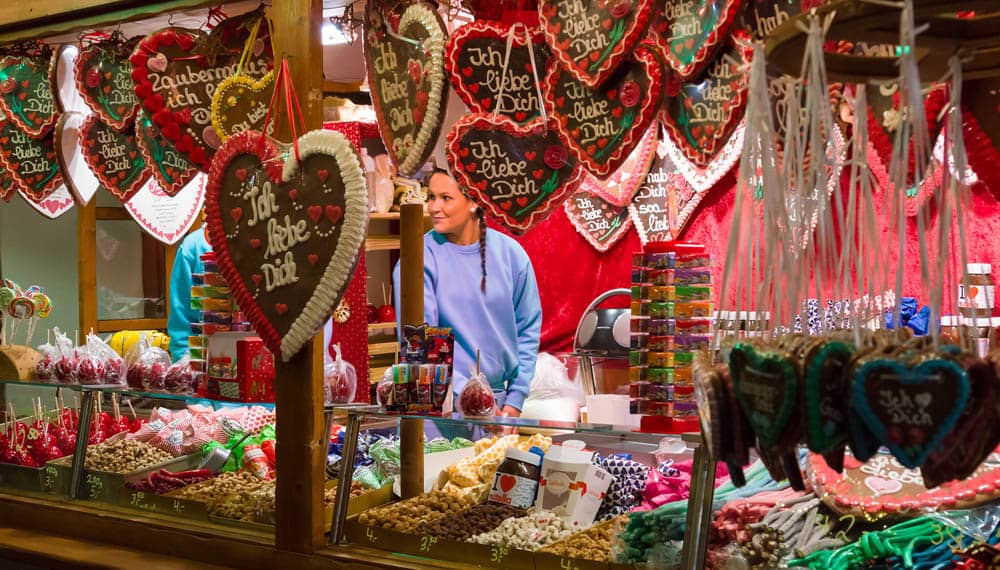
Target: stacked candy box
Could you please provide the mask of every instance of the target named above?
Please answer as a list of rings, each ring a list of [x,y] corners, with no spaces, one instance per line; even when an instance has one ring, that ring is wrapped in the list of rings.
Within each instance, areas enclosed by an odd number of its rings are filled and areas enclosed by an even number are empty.
[[[209,337],[219,332],[242,331],[250,330],[247,320],[237,307],[226,282],[218,269],[213,252],[207,252],[201,256],[204,266],[204,272],[192,275],[191,300],[191,308],[200,312],[200,321],[191,323],[191,336],[189,336],[190,360],[192,370],[203,374],[206,370],[206,361]]]
[[[646,250],[633,256],[632,281],[632,335],[630,359],[630,394],[633,399],[633,412],[646,416],[666,417],[688,422],[696,417],[696,409],[693,395],[692,368],[695,352],[710,348],[712,320],[711,257],[702,245],[676,242],[648,243]]]

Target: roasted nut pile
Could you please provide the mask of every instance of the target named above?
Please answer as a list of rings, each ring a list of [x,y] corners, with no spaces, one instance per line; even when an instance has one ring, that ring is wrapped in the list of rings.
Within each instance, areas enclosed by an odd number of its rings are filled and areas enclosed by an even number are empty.
[[[337,494],[337,487],[332,487],[324,489],[324,507],[328,509],[334,508]],[[369,489],[359,482],[357,481],[352,481],[350,496],[352,498],[362,495],[368,492]]]
[[[435,491],[402,502],[361,513],[358,518],[359,523],[366,526],[375,526],[398,532],[412,532],[421,525],[433,522],[447,515],[453,514],[472,506],[474,502],[471,498],[454,496],[440,491]]]
[[[500,523],[509,518],[522,517],[527,513],[524,509],[507,505],[487,504],[481,504],[461,512],[455,515],[446,517],[429,524],[421,525],[416,532],[450,540],[465,541],[475,535],[487,532],[497,527]]]
[[[227,472],[207,481],[179,489],[168,494],[172,497],[207,503],[222,497],[247,493],[259,488],[264,482],[252,474],[247,472],[238,473],[234,472]]]
[[[483,544],[502,546],[530,551],[535,551],[569,536],[574,531],[560,517],[548,511],[537,511],[523,517],[508,519],[504,521],[494,530],[471,537],[471,542]]]
[[[266,519],[275,511],[275,496],[276,486],[274,481],[266,481],[257,488],[248,492],[219,497],[208,504],[208,512],[212,515],[247,522],[267,522]]]
[[[612,543],[627,522],[627,515],[615,518],[581,532],[574,534],[563,540],[542,549],[543,552],[565,557],[583,559],[601,562],[611,562],[611,555]]]
[[[118,473],[129,473],[141,470],[172,459],[174,457],[166,452],[146,443],[135,440],[122,439],[102,443],[89,448],[86,455],[85,468],[91,470]]]

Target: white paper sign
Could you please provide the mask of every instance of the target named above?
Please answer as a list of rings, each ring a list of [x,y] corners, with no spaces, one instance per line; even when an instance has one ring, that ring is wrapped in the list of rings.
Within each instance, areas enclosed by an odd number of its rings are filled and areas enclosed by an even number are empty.
[[[18,192],[27,203],[44,216],[51,219],[55,219],[71,209],[74,205],[74,199],[68,190],[66,184],[62,184],[57,189],[42,200],[37,203],[33,201],[24,193],[19,188]]]
[[[82,206],[88,204],[100,186],[99,182],[86,162],[81,151],[79,132],[88,113],[72,111],[62,115],[56,125],[55,142],[57,156],[66,184],[73,195]]]
[[[198,218],[204,201],[207,175],[199,173],[172,198],[164,192],[153,177],[124,205],[126,209],[142,229],[155,238],[167,245],[172,245],[182,239]]]

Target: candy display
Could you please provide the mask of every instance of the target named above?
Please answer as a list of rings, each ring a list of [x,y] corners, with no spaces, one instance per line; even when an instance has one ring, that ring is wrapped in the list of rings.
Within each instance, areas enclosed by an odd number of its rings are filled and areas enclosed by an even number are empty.
[[[157,494],[164,494],[176,489],[208,480],[216,476],[213,472],[202,469],[178,472],[172,472],[166,469],[161,469],[151,472],[146,478],[126,482],[127,487],[134,490]]]
[[[571,535],[567,538],[540,549],[540,552],[570,558],[588,560],[599,562],[614,562],[612,546],[618,535],[623,529],[628,518],[624,516],[619,516],[593,526],[581,532]]]
[[[448,515],[454,514],[472,506],[475,502],[472,498],[458,496],[443,492],[435,491],[395,504],[370,510],[359,514],[358,523],[365,526],[376,526],[389,530],[400,532],[411,532],[421,525],[431,523]]]
[[[172,455],[149,444],[139,441],[127,439],[120,439],[113,441],[108,441],[89,447],[84,467],[91,470],[118,473],[130,473],[144,469],[172,459]]]
[[[562,518],[551,512],[543,510],[537,510],[523,517],[513,518],[505,520],[493,530],[474,536],[470,540],[474,543],[500,546],[530,551],[538,550],[567,537],[573,532],[573,527]]]
[[[522,517],[526,515],[525,509],[506,505],[488,504],[474,506],[455,515],[442,518],[432,523],[422,525],[415,529],[416,533],[430,535],[450,540],[465,541],[476,535],[482,534],[494,529],[507,519]]]
[[[209,503],[220,497],[236,496],[249,493],[266,484],[249,472],[231,472],[221,474],[205,481],[182,487],[167,494],[170,496],[195,501]]]

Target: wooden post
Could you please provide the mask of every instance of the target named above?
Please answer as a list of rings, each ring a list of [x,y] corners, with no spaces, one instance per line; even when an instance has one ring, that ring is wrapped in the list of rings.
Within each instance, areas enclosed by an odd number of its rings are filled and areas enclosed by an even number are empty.
[[[403,325],[413,325],[418,326],[424,322],[424,315],[423,208],[421,204],[405,204],[401,206],[400,225],[400,296],[402,321]],[[424,488],[423,473],[423,420],[411,419],[400,419],[401,482],[401,494],[404,499],[421,494]]]
[[[308,554],[323,546],[323,489],[325,478],[326,439],[329,434],[323,434],[323,357],[322,334],[318,334],[296,357],[286,364],[279,361],[276,368],[277,460],[278,474],[276,493],[276,547]],[[322,128],[322,110],[323,55],[321,43],[322,0],[275,0],[272,9],[276,52],[275,61],[278,66],[283,56],[288,59],[293,81],[299,96],[306,124],[298,131]],[[286,115],[282,114],[276,133],[280,140],[291,141]]]
[[[98,320],[96,255],[97,251],[96,238],[97,211],[96,206],[97,197],[95,195],[86,206],[77,206],[77,223],[79,288],[78,292],[79,330],[88,331],[92,328],[97,331]]]

